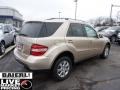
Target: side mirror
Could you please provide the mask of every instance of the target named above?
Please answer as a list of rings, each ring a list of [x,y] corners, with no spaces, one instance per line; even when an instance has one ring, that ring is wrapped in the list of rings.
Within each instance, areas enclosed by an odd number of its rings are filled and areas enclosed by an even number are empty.
[[[99,34],[99,38],[103,38],[103,35],[101,34]]]

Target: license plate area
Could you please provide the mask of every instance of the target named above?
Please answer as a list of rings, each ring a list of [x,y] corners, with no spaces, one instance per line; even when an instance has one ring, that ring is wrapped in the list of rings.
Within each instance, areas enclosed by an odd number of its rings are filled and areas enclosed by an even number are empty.
[[[20,51],[24,50],[23,49],[23,44],[19,43],[17,45],[17,49]]]

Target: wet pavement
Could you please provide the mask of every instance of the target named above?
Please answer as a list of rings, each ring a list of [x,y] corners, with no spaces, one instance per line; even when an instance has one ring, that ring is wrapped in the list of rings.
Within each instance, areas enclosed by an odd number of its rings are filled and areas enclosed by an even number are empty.
[[[73,70],[69,78],[66,80],[59,82],[54,81],[51,76],[51,73],[47,71],[35,71],[33,72],[34,76],[33,81],[33,90],[120,90],[120,46],[116,44],[114,44],[113,46],[112,44],[111,52],[109,58],[105,60],[100,59],[99,57],[95,57],[77,64],[75,65]],[[26,72],[30,70],[25,69],[25,67],[17,62],[14,57],[13,52],[12,50],[11,52],[7,54],[4,58],[0,59],[0,72]]]

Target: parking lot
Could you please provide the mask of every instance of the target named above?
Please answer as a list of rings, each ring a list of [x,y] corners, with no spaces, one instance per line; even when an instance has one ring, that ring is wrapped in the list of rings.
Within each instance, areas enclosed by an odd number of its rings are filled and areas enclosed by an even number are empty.
[[[75,66],[72,72],[70,77],[68,79],[61,82],[57,82],[52,79],[51,76],[50,72],[46,71],[36,71],[32,74],[34,74],[33,79],[33,90],[69,90],[119,90],[120,88],[120,51],[120,46],[116,44],[113,44],[111,50],[111,52],[109,58],[105,60],[99,59],[99,57],[95,57],[80,63]],[[0,60],[0,72],[26,72],[30,70],[25,69],[24,66],[15,61],[14,55],[13,54],[13,50],[7,54],[6,55],[6,56],[1,59]]]

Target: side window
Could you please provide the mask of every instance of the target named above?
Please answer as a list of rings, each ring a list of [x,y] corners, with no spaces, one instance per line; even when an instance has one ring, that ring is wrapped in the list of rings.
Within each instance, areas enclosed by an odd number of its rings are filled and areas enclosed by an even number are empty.
[[[97,33],[96,32],[93,28],[89,26],[85,26],[85,30],[88,37],[97,37]]]
[[[12,29],[10,26],[7,26],[7,27],[9,31],[9,32],[13,30]]]
[[[46,26],[44,23],[39,33],[39,37],[45,37],[47,33]]]
[[[50,36],[51,35],[54,33],[55,33],[62,23],[58,23],[54,22],[56,23],[52,22],[47,23],[49,22],[47,22],[43,24],[41,29],[40,32],[39,36],[42,37]]]
[[[4,26],[4,32],[10,32],[7,26]]]
[[[49,36],[56,32],[59,27],[60,27],[62,23],[56,22],[50,22],[52,23],[48,22],[50,23],[45,23],[47,31],[48,36]]]
[[[83,25],[82,25],[78,23],[71,23],[68,30],[67,36],[72,37],[85,37],[86,36],[85,33]]]

